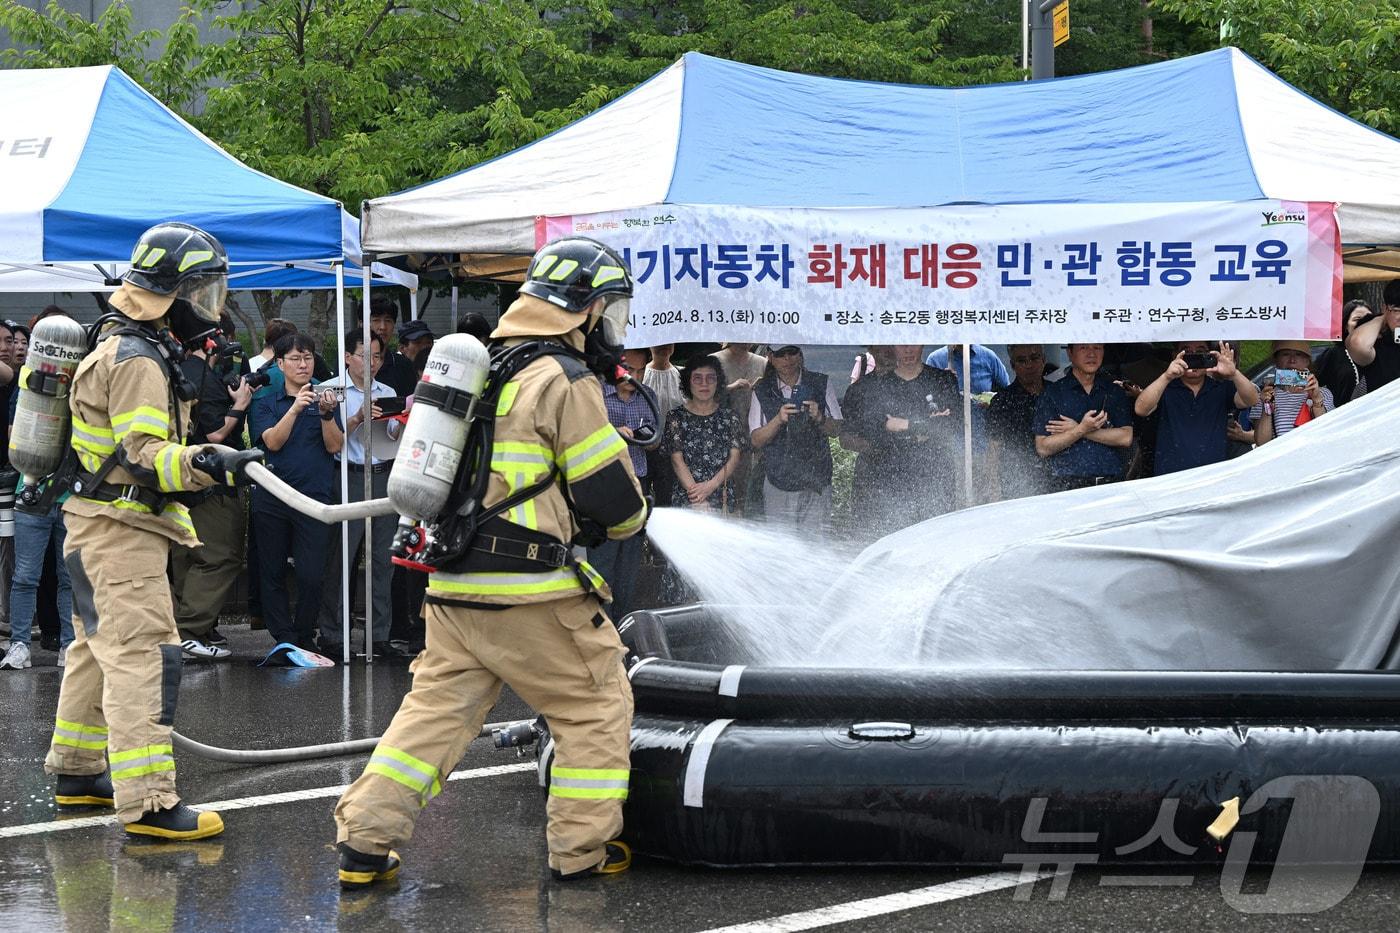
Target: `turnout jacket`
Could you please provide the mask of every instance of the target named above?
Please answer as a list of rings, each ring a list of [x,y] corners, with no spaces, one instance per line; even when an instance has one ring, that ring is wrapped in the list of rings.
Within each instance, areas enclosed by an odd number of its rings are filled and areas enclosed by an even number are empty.
[[[82,362],[74,376],[70,394],[72,421],[72,446],[84,471],[97,472],[108,457],[115,454],[117,463],[103,479],[108,486],[139,486],[164,494],[195,491],[215,485],[213,478],[190,463],[203,448],[184,445],[192,403],[180,401],[172,391],[165,361],[150,343],[136,335],[113,334],[106,336]],[[109,517],[136,528],[160,534],[181,545],[193,547],[200,545],[186,505],[169,500],[157,515],[146,505],[129,498],[103,502],[76,492],[64,503],[64,511],[79,515]]]
[[[624,539],[637,533],[646,523],[647,507],[629,459],[627,445],[609,421],[598,379],[581,361],[565,356],[545,355],[531,362],[504,386],[497,408],[490,481],[483,505],[487,510],[514,492],[540,482],[554,467],[557,479],[540,493],[481,526],[481,535],[540,545],[559,554],[581,529],[574,513],[604,529],[610,539]],[[428,593],[436,599],[496,606],[536,603],[576,596],[591,590],[607,598],[606,583],[584,562],[556,567],[475,549],[429,576]]]

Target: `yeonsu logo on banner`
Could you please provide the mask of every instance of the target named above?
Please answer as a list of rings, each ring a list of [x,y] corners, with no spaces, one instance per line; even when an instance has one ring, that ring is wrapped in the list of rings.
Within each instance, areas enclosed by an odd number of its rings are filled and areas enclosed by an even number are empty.
[[[672,205],[540,220],[540,242],[569,233],[591,236],[624,252],[637,285],[628,342],[634,346],[690,341],[739,341],[806,344],[985,342],[1110,342],[1197,339],[1335,338],[1339,330],[1341,263],[1333,204],[1256,201],[1186,204],[962,206],[944,208],[811,210]]]

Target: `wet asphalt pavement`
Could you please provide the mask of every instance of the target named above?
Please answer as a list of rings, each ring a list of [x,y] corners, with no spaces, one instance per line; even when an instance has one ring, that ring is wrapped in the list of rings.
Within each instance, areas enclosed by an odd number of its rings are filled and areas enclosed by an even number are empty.
[[[687,868],[639,856],[630,873],[568,885],[550,881],[545,860],[543,799],[530,758],[496,750],[484,739],[473,744],[452,779],[420,819],[414,840],[400,849],[405,863],[400,883],[382,890],[341,894],[335,881],[332,812],[340,787],[358,776],[366,756],[256,767],[216,763],[178,752],[180,791],[194,805],[221,802],[227,830],[217,839],[181,844],[129,842],[113,822],[61,830],[45,824],[17,836],[15,828],[62,819],[52,807],[50,780],[41,772],[60,680],[51,653],[36,651],[34,670],[0,672],[4,743],[0,755],[0,930],[384,930],[701,931],[801,914],[799,918],[748,929],[1169,931],[1230,928],[1244,930],[1394,930],[1400,927],[1400,870],[1373,868],[1342,902],[1318,914],[1241,913],[1226,900],[1218,871],[1199,871],[1190,886],[1152,886],[1146,874],[1079,868],[1061,893],[1046,879],[1019,893],[1009,880],[993,891],[947,900],[939,892],[869,904],[867,900],[964,880],[981,885],[989,870],[853,869],[723,871]],[[257,669],[253,662],[270,644],[263,633],[228,628],[237,656],[229,663],[186,665],[176,729],[191,738],[220,747],[261,748],[324,743],[377,735],[387,725],[409,683],[406,661],[313,670]],[[524,719],[530,712],[507,691],[490,720]],[[1268,872],[1248,877],[1243,894],[1265,892]]]

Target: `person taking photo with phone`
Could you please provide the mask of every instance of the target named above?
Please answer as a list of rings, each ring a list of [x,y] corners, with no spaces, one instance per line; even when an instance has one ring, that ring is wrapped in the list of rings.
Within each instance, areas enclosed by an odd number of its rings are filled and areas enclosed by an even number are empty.
[[[1134,404],[1135,415],[1145,418],[1158,411],[1155,474],[1161,475],[1222,461],[1228,457],[1226,423],[1235,410],[1250,408],[1258,399],[1258,389],[1236,368],[1234,352],[1228,343],[1220,342],[1218,350],[1211,350],[1205,341],[1180,342],[1177,354],[1163,374],[1143,389]]]
[[[1250,420],[1255,426],[1255,444],[1261,445],[1334,409],[1334,399],[1330,390],[1320,385],[1314,373],[1310,372],[1311,354],[1308,341],[1284,341],[1273,342],[1273,360],[1276,368],[1273,382],[1265,384],[1260,393],[1260,400],[1250,409]]]
[[[1346,350],[1359,369],[1359,378],[1364,378],[1368,391],[1372,392],[1400,377],[1400,279],[1386,284],[1383,293],[1383,312],[1367,317],[1352,329],[1345,342]]]
[[[337,458],[347,460],[348,488],[344,502],[360,502],[366,498],[365,479],[368,471],[370,482],[369,499],[386,497],[388,479],[398,447],[398,438],[388,430],[389,409],[403,411],[403,402],[393,388],[375,379],[385,357],[385,345],[378,332],[368,334],[369,365],[365,359],[365,334],[357,332],[347,334],[342,374],[320,387],[344,396],[348,422],[343,425],[345,443]],[[335,659],[343,658],[341,534],[347,535],[353,580],[357,554],[364,537],[364,522],[354,521],[332,526],[323,575],[325,583],[318,623],[318,646],[322,654]],[[371,535],[366,549],[365,568],[374,575],[373,610],[369,617],[375,656],[401,657],[405,654],[391,645],[392,603],[390,550],[396,523],[394,515],[371,519]],[[364,426],[367,419],[371,422],[369,452],[365,451]],[[342,410],[336,407],[329,415],[341,427]],[[337,464],[334,485],[339,490],[339,469]]]

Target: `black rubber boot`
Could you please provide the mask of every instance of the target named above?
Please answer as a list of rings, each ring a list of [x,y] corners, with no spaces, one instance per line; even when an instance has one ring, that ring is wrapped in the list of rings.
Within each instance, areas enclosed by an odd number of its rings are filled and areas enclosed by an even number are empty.
[[[351,890],[362,889],[374,884],[392,882],[397,878],[401,864],[398,854],[392,850],[384,855],[369,855],[354,849],[345,843],[339,843],[337,847],[339,851],[339,866],[338,877],[342,889]]]
[[[88,775],[57,775],[55,798],[56,805],[61,808],[78,807],[114,807],[114,792],[110,777],[106,771],[100,774]]]
[[[217,835],[223,831],[224,825],[218,813],[196,811],[180,802],[173,807],[143,814],[139,820],[125,824],[124,829],[129,834],[172,840],[195,840]]]
[[[630,847],[620,840],[608,841],[605,846],[606,855],[605,860],[592,868],[566,874],[554,870],[553,874],[556,880],[565,882],[579,880],[598,875],[618,874],[626,871],[631,867],[632,857]]]

